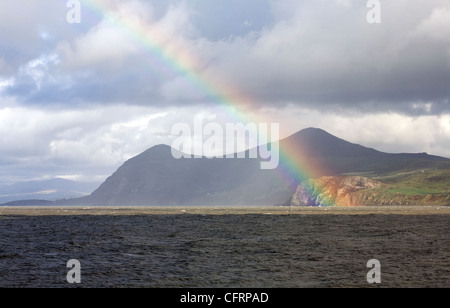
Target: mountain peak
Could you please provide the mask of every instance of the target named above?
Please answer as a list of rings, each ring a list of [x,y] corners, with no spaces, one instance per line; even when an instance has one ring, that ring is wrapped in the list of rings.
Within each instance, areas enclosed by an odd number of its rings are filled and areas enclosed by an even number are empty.
[[[322,129],[310,127],[302,130],[281,141],[295,147],[296,147],[299,152],[307,153],[310,157],[338,157],[371,156],[378,155],[380,152],[370,148],[367,148],[363,146],[351,143],[335,136]]]
[[[305,140],[323,140],[327,142],[331,140],[343,140],[335,136],[324,130],[319,128],[310,127],[301,130],[295,133],[286,139],[292,139],[297,140],[302,142]]]
[[[306,128],[298,132],[299,133],[315,133],[330,134],[324,130],[320,128],[311,127],[307,127],[309,128]]]
[[[301,130],[294,134],[294,136],[297,135],[306,136],[312,138],[332,138],[341,139],[337,137],[324,130],[319,128],[310,127]]]
[[[152,147],[148,149],[134,158],[134,159],[138,159],[142,158],[146,159],[153,158],[153,159],[160,158],[164,158],[171,157],[171,147],[167,145],[163,144],[159,144]]]

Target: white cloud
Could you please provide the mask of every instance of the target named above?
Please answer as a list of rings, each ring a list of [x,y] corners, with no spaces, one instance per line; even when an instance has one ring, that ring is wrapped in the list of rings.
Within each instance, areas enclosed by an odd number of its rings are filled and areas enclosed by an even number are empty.
[[[50,66],[57,66],[60,62],[58,54],[50,54],[48,55],[43,55],[37,58],[30,61],[19,69],[19,75],[23,75],[30,78],[34,80],[37,88],[40,89],[43,82],[48,83],[52,83],[56,82],[56,78],[50,74],[52,70]]]
[[[182,45],[186,37],[193,35],[195,31],[190,22],[191,13],[184,3],[170,6],[167,12],[161,18],[157,18],[150,3],[134,0],[120,2],[107,0],[108,1],[99,1],[102,8],[103,18],[101,22],[89,30],[86,34],[82,34],[73,41],[62,41],[56,49],[66,61],[66,65],[73,68],[94,68],[101,64],[122,68],[120,64],[127,58],[135,57],[138,52],[143,51],[149,53],[156,53],[151,56],[155,57],[157,53],[170,54],[185,46]]]
[[[130,41],[126,35],[117,26],[104,21],[84,35],[78,38],[71,44],[68,42],[61,42],[56,49],[56,52],[61,55],[64,61],[63,66],[69,69],[82,69],[107,68],[120,66],[122,60],[127,57],[131,56],[136,53],[136,47]]]
[[[14,166],[18,173],[21,167],[25,170],[33,165],[62,174],[91,175],[111,173],[126,160],[157,144],[171,144],[172,137],[170,136],[171,126],[188,118],[195,112],[202,112],[186,108],[162,110],[149,107],[118,105],[95,107],[88,109],[67,109],[63,110],[53,109],[25,108],[17,105],[9,107],[0,108],[0,160],[5,168],[9,166]]]
[[[422,35],[437,40],[446,41],[450,41],[450,6],[446,7],[441,7],[433,9],[430,16],[426,19],[421,22],[417,27],[416,32],[417,35]]]
[[[0,78],[0,94],[5,89],[14,85],[14,78],[8,78],[4,79]]]

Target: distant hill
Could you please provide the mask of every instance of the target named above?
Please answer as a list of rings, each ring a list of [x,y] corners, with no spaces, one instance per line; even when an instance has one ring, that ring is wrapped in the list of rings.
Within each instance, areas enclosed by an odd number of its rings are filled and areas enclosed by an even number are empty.
[[[54,204],[54,201],[42,200],[38,200],[30,199],[28,200],[21,200],[13,201],[2,204],[0,205],[5,206],[50,206]]]
[[[297,177],[295,172],[282,164],[275,170],[260,170],[260,159],[226,159],[188,158],[176,159],[172,157],[171,148],[165,145],[158,145],[128,160],[97,189],[91,195],[81,198],[67,201],[63,204],[102,205],[124,206],[131,205],[265,205],[283,204],[291,199],[299,184],[306,179]],[[301,161],[304,166],[318,166],[316,176],[334,176],[344,174],[364,174],[369,177],[381,176],[394,172],[423,169],[450,169],[450,159],[429,155],[425,153],[415,154],[389,154],[346,141],[332,135],[321,129],[311,128],[301,131],[281,141],[280,148],[289,150],[289,154]],[[286,176],[290,171],[292,176]]]
[[[53,179],[38,181],[28,181],[18,182],[13,184],[0,186],[0,204],[20,200],[40,200],[44,199],[49,200],[54,200],[66,198],[76,198],[88,195],[94,191],[98,187],[98,183],[90,183],[78,182],[60,178],[55,178]]]

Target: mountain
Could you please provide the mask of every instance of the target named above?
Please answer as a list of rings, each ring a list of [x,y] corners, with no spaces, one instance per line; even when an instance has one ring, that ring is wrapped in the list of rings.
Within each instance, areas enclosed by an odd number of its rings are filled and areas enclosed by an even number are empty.
[[[60,178],[56,178],[52,179],[39,181],[24,181],[15,183],[8,185],[4,185],[0,186],[0,204],[20,200],[41,200],[39,199],[55,200],[65,198],[76,198],[88,195],[98,187],[98,183],[92,183],[78,182]]]
[[[300,162],[305,165],[319,166],[316,170],[316,176],[336,175],[346,173],[368,173],[379,174],[402,170],[411,170],[423,168],[450,168],[450,159],[421,153],[414,154],[408,153],[393,154],[381,152],[374,149],[351,143],[330,134],[322,129],[312,128],[307,128],[281,141],[280,148],[290,148],[292,152],[298,156],[302,156]]]
[[[273,170],[260,170],[260,159],[225,159],[185,158],[177,159],[173,158],[170,146],[160,145],[152,148],[126,162],[96,190],[88,197],[84,198],[83,202],[94,205],[232,205],[253,205],[272,204],[288,197],[293,192],[285,186]]]
[[[70,200],[63,204],[124,206],[129,205],[265,205],[283,204],[291,199],[298,186],[305,178],[296,176],[300,173],[282,164],[274,170],[260,170],[260,158],[227,159],[223,158],[173,158],[170,146],[158,145],[128,160],[97,189],[90,195],[82,198]],[[415,154],[388,154],[340,139],[320,129],[308,128],[280,141],[280,148],[288,152],[289,157],[298,162],[302,168],[313,170],[315,176],[333,176],[351,173],[364,174],[371,177],[396,172],[421,169],[450,169],[450,159],[429,155],[425,153]]]

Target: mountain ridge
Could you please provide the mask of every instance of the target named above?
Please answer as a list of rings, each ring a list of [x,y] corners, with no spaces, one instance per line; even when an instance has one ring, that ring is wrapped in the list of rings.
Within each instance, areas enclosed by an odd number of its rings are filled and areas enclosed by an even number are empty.
[[[157,145],[128,160],[97,189],[91,195],[84,198],[83,202],[93,205],[271,205],[285,203],[295,191],[301,179],[295,178],[283,178],[284,171],[281,166],[273,170],[263,170],[259,169],[260,159],[247,158],[235,159],[216,158],[210,159],[204,157],[174,159],[170,153],[172,147],[165,145]],[[393,154],[385,153],[340,139],[323,130],[315,128],[309,128],[298,132],[280,141],[280,148],[290,147],[297,153],[304,156],[304,161],[311,164],[320,164],[323,171],[316,176],[333,176],[345,173],[360,172],[375,172],[380,173],[411,168],[434,167],[446,162],[450,168],[450,160],[440,157],[421,154]]]
[[[285,204],[286,200],[290,200],[304,178],[298,177],[293,170],[287,170],[283,164],[272,170],[260,170],[260,158],[253,159],[247,158],[232,159],[222,158],[187,158],[175,159],[172,155],[172,148],[167,145],[156,145],[127,160],[95,190],[89,196],[57,202],[62,205],[118,206],[133,205],[139,206],[150,205],[266,205]],[[315,128],[307,128],[279,141],[281,149],[290,149],[288,154],[295,158],[299,158],[302,163],[308,166],[321,166],[316,171],[315,177],[351,174],[364,174],[369,177],[407,170],[438,168],[450,168],[450,159],[423,153],[403,153],[396,154],[386,153],[341,139],[321,129]]]

